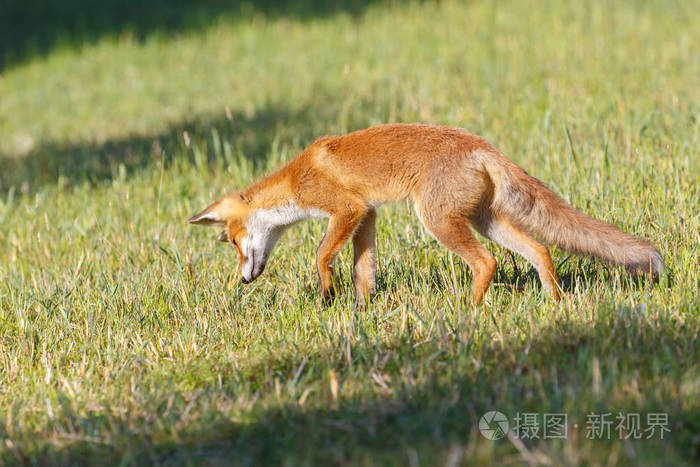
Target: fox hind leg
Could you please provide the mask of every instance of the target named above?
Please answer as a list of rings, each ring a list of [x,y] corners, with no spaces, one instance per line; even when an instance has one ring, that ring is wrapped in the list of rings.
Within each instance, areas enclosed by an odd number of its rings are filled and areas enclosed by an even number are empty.
[[[497,264],[493,255],[479,242],[471,231],[468,219],[462,215],[446,216],[429,216],[417,206],[417,210],[425,227],[430,231],[441,244],[458,255],[467,262],[473,274],[473,279],[471,301],[474,305],[480,304],[495,272]]]
[[[483,213],[479,218],[473,220],[473,224],[480,233],[491,240],[508,249],[521,255],[533,265],[537,271],[542,285],[546,292],[555,300],[559,301],[559,281],[548,249],[524,231],[503,217],[496,217],[488,213]]]

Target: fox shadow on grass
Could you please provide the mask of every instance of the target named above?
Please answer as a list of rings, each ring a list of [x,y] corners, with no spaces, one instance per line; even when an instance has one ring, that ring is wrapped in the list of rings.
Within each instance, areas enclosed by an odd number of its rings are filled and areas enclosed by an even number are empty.
[[[188,0],[103,0],[98,2],[85,0],[3,0],[0,18],[0,71],[32,57],[45,55],[57,46],[77,48],[86,43],[94,43],[104,37],[117,37],[127,31],[139,40],[143,40],[154,34],[165,35],[174,35],[211,26],[221,19],[232,21],[245,20],[257,15],[272,19],[284,17],[302,21],[341,13],[357,16],[378,0],[257,0],[253,1],[237,0],[211,0],[195,2]]]
[[[489,410],[500,410],[512,421],[517,412],[569,413],[569,444],[584,439],[586,414],[592,412],[668,412],[672,437],[648,440],[631,450],[619,449],[619,454],[632,463],[637,448],[653,446],[661,459],[689,459],[700,455],[691,437],[698,420],[668,391],[659,396],[652,365],[640,369],[647,379],[639,380],[640,363],[653,360],[670,381],[679,381],[690,373],[697,356],[691,325],[675,329],[644,324],[636,312],[612,309],[598,310],[594,326],[562,322],[544,328],[528,339],[485,340],[478,349],[479,366],[470,357],[477,348],[455,336],[447,340],[436,337],[417,346],[408,335],[395,342],[374,342],[364,337],[350,346],[340,345],[308,352],[270,352],[242,370],[240,363],[224,377],[224,386],[202,384],[193,391],[204,402],[214,393],[236,405],[239,384],[249,385],[249,391],[273,394],[276,386],[299,382],[316,388],[306,404],[289,403],[253,412],[252,421],[236,421],[215,410],[205,420],[187,416],[195,399],[182,393],[173,394],[174,401],[143,420],[140,429],[129,428],[125,423],[101,413],[88,418],[66,414],[65,427],[103,427],[117,433],[110,444],[77,439],[72,442],[47,444],[27,458],[17,446],[4,452],[8,460],[65,465],[106,459],[127,464],[175,465],[206,462],[242,465],[278,465],[282,463],[341,464],[368,458],[378,463],[404,464],[417,459],[422,464],[443,464],[447,459],[435,459],[436,452],[443,456],[454,446],[466,447],[482,441],[478,429],[479,417]],[[358,377],[381,382],[371,374],[389,374],[386,388],[377,383],[373,394],[333,400],[327,374],[330,367],[338,374],[341,389]],[[178,426],[176,441],[157,442],[149,431],[153,418],[164,417],[160,426]],[[628,385],[631,377],[640,382],[635,396],[621,400],[610,393]],[[403,378],[401,368],[411,368],[427,359],[432,361],[419,379]],[[529,451],[553,454],[545,446],[547,441],[523,440]],[[493,448],[517,457],[519,453],[505,439]],[[590,389],[594,372],[599,372],[598,391]],[[549,459],[555,464],[567,463],[565,458]],[[573,425],[578,422],[581,427],[575,436]],[[320,405],[312,400],[322,394]],[[636,349],[632,354],[624,353],[629,348]],[[621,350],[619,342],[628,343]]]
[[[580,289],[590,289],[605,283],[610,287],[614,281],[616,287],[624,291],[632,291],[659,286],[659,279],[651,279],[645,274],[628,274],[621,266],[611,266],[594,259],[570,256],[559,262],[557,269],[561,289],[566,295]],[[542,287],[536,270],[522,258],[510,253],[496,255],[498,265],[489,289],[493,293],[498,289],[504,290],[500,293],[521,294],[528,288],[541,291]],[[432,266],[427,270],[425,281],[430,292],[436,294],[450,293],[461,294],[468,299],[472,283],[472,275],[467,265],[454,254],[455,273],[452,277],[451,266],[447,260]],[[405,288],[405,282],[389,279],[389,269],[399,266],[390,262],[377,274],[377,293],[396,293]],[[667,281],[666,286],[672,287],[673,275],[668,273],[663,280]],[[347,293],[352,293],[352,284],[346,284]],[[433,248],[445,248],[436,244]]]

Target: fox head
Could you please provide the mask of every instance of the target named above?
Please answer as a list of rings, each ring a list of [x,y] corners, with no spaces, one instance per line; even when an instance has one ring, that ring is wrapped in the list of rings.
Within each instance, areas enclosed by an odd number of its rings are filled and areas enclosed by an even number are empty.
[[[272,222],[268,222],[265,212],[269,210],[255,209],[241,193],[234,193],[215,202],[188,220],[190,224],[224,227],[218,240],[230,243],[238,253],[243,283],[247,284],[253,281],[263,272],[271,252],[284,229]]]

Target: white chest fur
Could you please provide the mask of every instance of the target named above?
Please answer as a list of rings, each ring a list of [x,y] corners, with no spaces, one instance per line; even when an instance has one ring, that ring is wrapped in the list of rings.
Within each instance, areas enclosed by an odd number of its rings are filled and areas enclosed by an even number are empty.
[[[310,217],[319,218],[327,218],[330,216],[326,212],[313,208],[304,210],[291,200],[289,203],[279,207],[268,209],[259,209],[254,211],[250,217],[246,226],[249,233],[275,230],[280,227],[286,227]]]
[[[255,210],[251,215],[246,224],[247,235],[241,242],[242,249],[246,260],[242,267],[242,272],[245,278],[250,281],[261,273],[273,248],[285,229],[295,223],[311,217],[329,217],[327,213],[317,209],[304,210],[295,203],[291,201],[284,205],[276,208]]]

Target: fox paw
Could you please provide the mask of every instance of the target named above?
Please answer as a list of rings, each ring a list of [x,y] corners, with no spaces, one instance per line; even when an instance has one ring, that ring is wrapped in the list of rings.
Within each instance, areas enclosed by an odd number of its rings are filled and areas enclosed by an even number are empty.
[[[331,287],[328,288],[324,290],[320,290],[321,299],[324,306],[330,306],[335,298],[336,294],[335,288]]]

